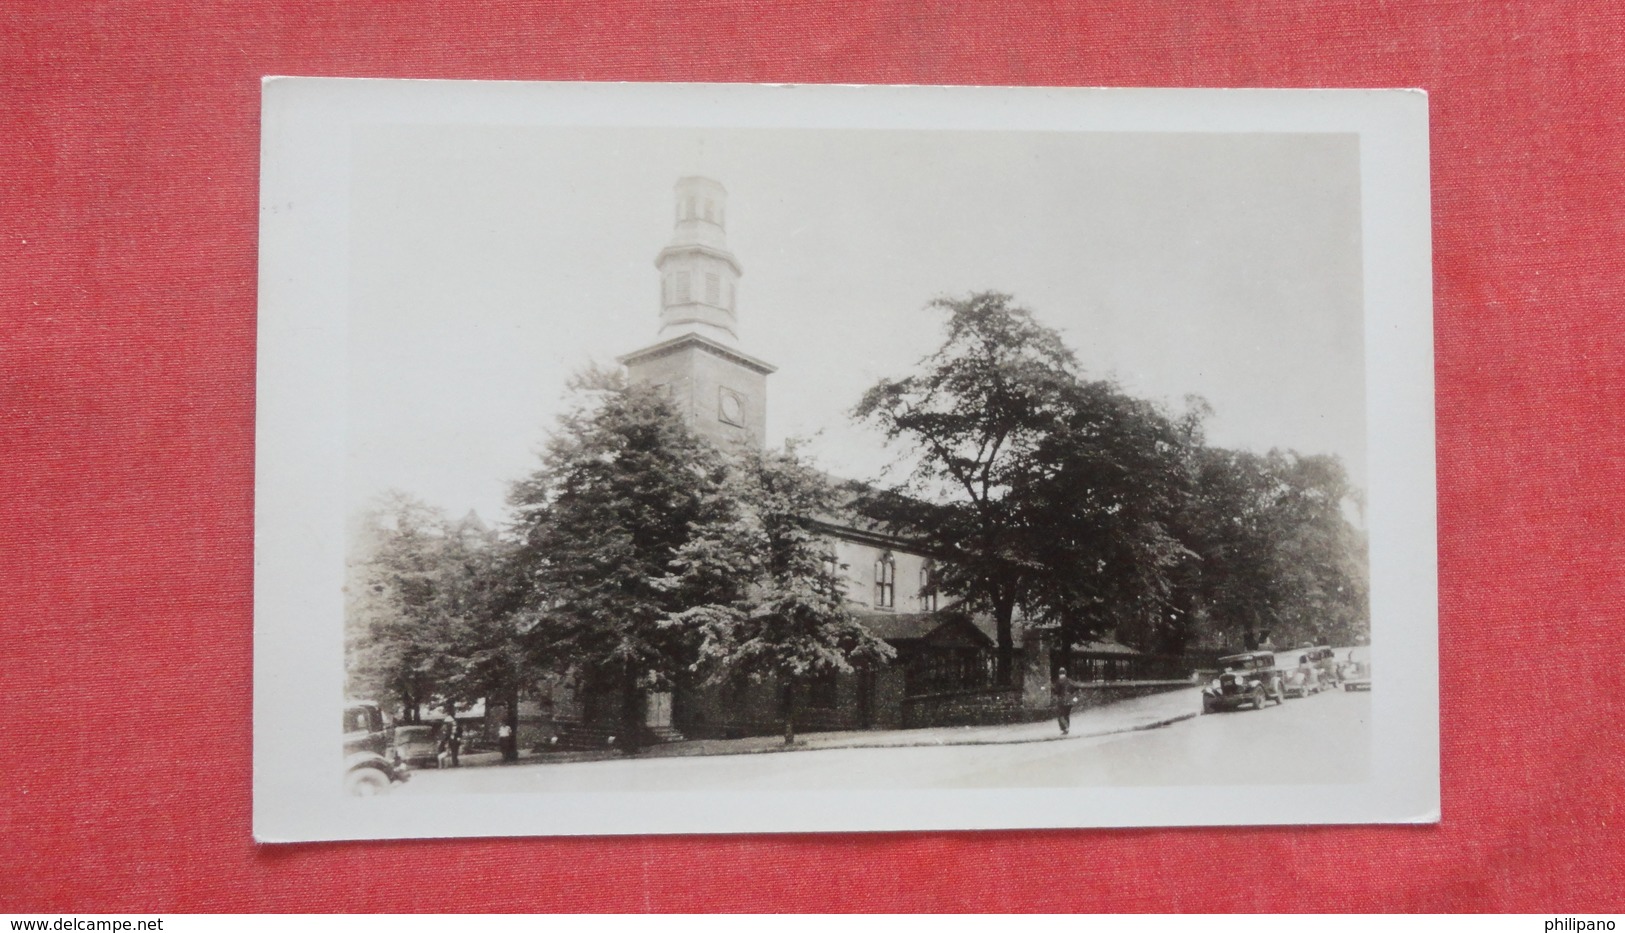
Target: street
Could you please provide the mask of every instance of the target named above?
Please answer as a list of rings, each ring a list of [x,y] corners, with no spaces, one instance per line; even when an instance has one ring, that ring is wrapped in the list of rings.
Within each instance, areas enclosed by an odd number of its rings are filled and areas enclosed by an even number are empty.
[[[1205,715],[1157,729],[1099,737],[1025,743],[903,748],[857,748],[716,756],[630,759],[569,763],[537,763],[416,772],[397,794],[658,791],[864,790],[868,789],[1195,785],[1230,784],[1349,783],[1365,780],[1370,762],[1370,694],[1336,691],[1253,710]]]

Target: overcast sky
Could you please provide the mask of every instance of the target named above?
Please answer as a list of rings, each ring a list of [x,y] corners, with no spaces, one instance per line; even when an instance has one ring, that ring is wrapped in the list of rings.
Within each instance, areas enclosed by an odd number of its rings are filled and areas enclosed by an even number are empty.
[[[1047,133],[624,129],[386,126],[357,131],[352,189],[348,493],[359,508],[385,489],[400,488],[458,515],[475,508],[487,520],[504,517],[507,484],[535,467],[570,373],[656,341],[660,308],[655,256],[672,236],[675,180],[691,173],[715,178],[729,190],[727,241],[745,271],[738,292],[739,348],[780,368],[768,381],[768,442],[817,434],[810,449],[822,467],[843,476],[870,477],[891,458],[874,436],[852,425],[847,412],[879,377],[903,375],[940,341],[940,315],[924,307],[934,297],[988,289],[1007,292],[1064,335],[1089,376],[1114,376],[1129,392],[1180,407],[1186,393],[1202,394],[1215,409],[1209,441],[1226,446],[1337,454],[1363,487],[1365,454],[1358,143],[1354,135]]]

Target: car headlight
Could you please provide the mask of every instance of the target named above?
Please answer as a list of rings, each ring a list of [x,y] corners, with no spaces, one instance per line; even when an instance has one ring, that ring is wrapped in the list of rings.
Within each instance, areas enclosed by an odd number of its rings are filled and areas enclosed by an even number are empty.
[[[1222,690],[1222,684],[1220,679],[1213,679],[1209,685],[1212,690],[1217,691]]]

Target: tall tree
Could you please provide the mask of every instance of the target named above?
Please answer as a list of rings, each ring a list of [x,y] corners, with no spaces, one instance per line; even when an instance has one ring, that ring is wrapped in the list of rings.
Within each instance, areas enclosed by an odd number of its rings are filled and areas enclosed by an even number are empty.
[[[409,722],[417,720],[420,706],[440,696],[460,673],[454,645],[458,632],[480,613],[484,598],[479,568],[487,542],[463,533],[439,511],[401,492],[390,493],[362,519],[349,569],[346,645],[350,690],[394,703]]]
[[[524,611],[523,577],[518,573],[515,548],[471,513],[448,527],[458,542],[454,552],[463,564],[462,576],[472,584],[466,607],[446,629],[446,650],[451,660],[440,690],[451,702],[466,704],[485,699],[488,708],[500,703],[510,734],[518,736],[519,704],[526,685],[533,682],[540,669],[530,633],[533,617]],[[502,751],[509,761],[517,757],[517,745],[509,744]]]
[[[811,679],[853,671],[855,665],[877,664],[893,656],[893,650],[859,623],[847,609],[839,577],[828,568],[834,558],[827,541],[809,525],[809,519],[830,514],[836,507],[836,493],[827,480],[788,448],[768,454],[741,453],[734,461],[731,482],[719,495],[710,520],[696,526],[694,535],[678,552],[665,585],[691,607],[670,615],[667,625],[698,635],[697,668],[713,683],[774,680],[782,692],[786,745],[794,743],[799,692]]]
[[[1183,539],[1200,555],[1200,572],[1194,580],[1194,602],[1203,607],[1214,637],[1222,643],[1240,643],[1252,648],[1277,627],[1275,496],[1280,492],[1265,457],[1245,451],[1205,448],[1195,454],[1194,473],[1196,488],[1183,520]]]
[[[574,664],[593,690],[618,694],[621,726],[627,747],[635,751],[641,743],[646,691],[668,684],[694,661],[691,633],[661,623],[683,607],[680,594],[660,584],[696,524],[707,520],[725,471],[717,450],[693,434],[657,388],[627,385],[617,374],[590,372],[573,382],[574,402],[549,441],[540,470],[515,485],[510,495],[520,547],[515,560],[526,591],[526,608],[535,621],[531,637],[559,662]]]
[[[1275,565],[1281,597],[1280,627],[1296,642],[1351,644],[1368,634],[1368,577],[1364,536],[1346,517],[1345,511],[1355,499],[1341,462],[1335,456],[1272,452],[1271,463],[1282,487],[1276,502],[1278,535]]]
[[[958,299],[939,298],[930,305],[946,314],[944,343],[911,376],[882,380],[866,392],[853,414],[904,448],[897,465],[908,472],[904,479],[860,498],[859,507],[872,518],[915,537],[944,558],[939,588],[989,610],[996,621],[998,681],[1010,684],[1013,664],[1013,616],[1044,571],[1035,559],[1033,515],[1024,496],[1046,469],[1039,459],[1046,441],[1063,426],[1076,381],[1074,357],[1059,335],[1003,293],[985,292]]]
[[[1277,645],[1311,641],[1351,641],[1365,632],[1367,612],[1367,580],[1364,538],[1344,514],[1356,497],[1338,460],[1329,456],[1302,456],[1286,450],[1263,454],[1206,447],[1195,453],[1195,491],[1181,520],[1181,536],[1200,557],[1200,571],[1189,583],[1189,601],[1201,606],[1218,640],[1255,646],[1265,638]]]
[[[1021,497],[1036,566],[1042,569],[1029,588],[1026,610],[1059,626],[1064,653],[1076,640],[1111,632],[1134,647],[1154,651],[1167,650],[1173,638],[1168,626],[1177,568],[1193,555],[1175,535],[1175,520],[1189,493],[1184,431],[1153,403],[1131,397],[1109,381],[1079,381],[1069,389],[1064,414],[1034,452],[1035,473]]]

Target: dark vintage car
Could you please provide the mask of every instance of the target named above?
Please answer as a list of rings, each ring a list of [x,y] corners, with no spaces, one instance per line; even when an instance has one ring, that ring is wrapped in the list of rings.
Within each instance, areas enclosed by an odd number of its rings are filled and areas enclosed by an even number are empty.
[[[423,767],[432,767],[436,764],[440,726],[436,724],[408,724],[395,726],[391,736],[389,756],[398,766],[418,768]]]
[[[1254,651],[1220,658],[1218,663],[1222,672],[1203,688],[1203,713],[1209,713],[1249,705],[1256,709],[1263,709],[1268,700],[1274,699],[1278,704],[1284,702],[1285,694],[1280,672],[1276,670],[1274,653],[1265,651]]]
[[[344,744],[343,785],[346,793],[357,796],[370,796],[386,792],[393,783],[406,781],[408,773],[384,755],[389,747],[389,734],[385,728],[381,711],[376,704],[365,702],[350,702],[344,709]]]
[[[1340,660],[1339,670],[1345,691],[1352,692],[1358,690],[1370,691],[1371,687],[1370,649],[1366,646],[1354,646],[1354,647],[1334,649]]]

